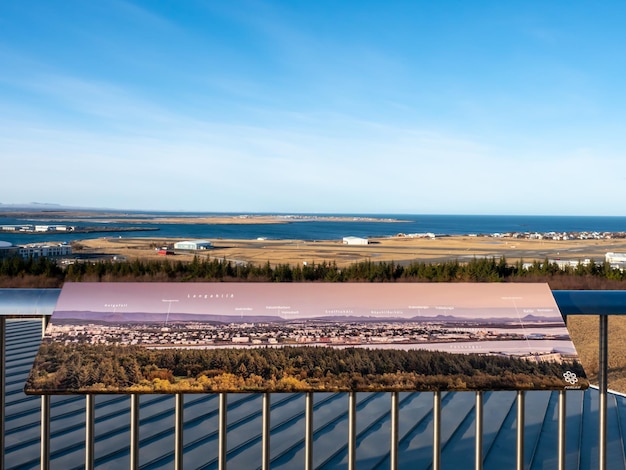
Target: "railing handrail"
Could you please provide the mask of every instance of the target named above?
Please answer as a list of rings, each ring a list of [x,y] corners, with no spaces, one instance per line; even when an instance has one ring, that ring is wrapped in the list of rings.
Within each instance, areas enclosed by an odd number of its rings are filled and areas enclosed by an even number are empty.
[[[552,293],[562,315],[566,316],[571,315],[597,315],[601,316],[614,315],[626,315],[626,290],[553,290]]]

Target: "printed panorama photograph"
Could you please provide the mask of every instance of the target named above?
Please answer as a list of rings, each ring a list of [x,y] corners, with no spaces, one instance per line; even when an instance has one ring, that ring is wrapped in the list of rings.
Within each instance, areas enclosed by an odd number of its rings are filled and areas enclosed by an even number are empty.
[[[589,384],[557,305],[546,283],[98,283],[68,283],[64,284],[24,389],[27,394],[268,392],[549,390],[586,389]]]

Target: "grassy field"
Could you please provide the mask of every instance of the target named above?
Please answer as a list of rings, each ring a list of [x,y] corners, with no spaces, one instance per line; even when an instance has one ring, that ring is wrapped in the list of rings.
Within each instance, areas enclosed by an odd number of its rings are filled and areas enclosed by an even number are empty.
[[[598,332],[599,328],[599,321],[597,316],[569,316],[567,320],[568,329],[586,373],[592,384],[597,385],[599,346]],[[608,384],[609,388],[626,394],[626,317],[611,316],[609,320],[609,350],[608,359],[609,377]]]
[[[452,260],[464,261],[477,257],[498,258],[505,257],[509,262],[551,259],[571,260],[576,262],[588,259],[603,261],[607,252],[626,252],[626,239],[576,240],[546,240],[510,239],[487,237],[450,236],[433,238],[390,237],[386,238],[372,238],[369,245],[345,245],[339,240],[312,241],[294,240],[240,240],[212,239],[213,249],[196,252],[200,256],[261,265],[269,261],[271,265],[331,262],[336,262],[340,267],[364,260],[406,263],[417,261],[436,262]],[[180,239],[152,238],[97,238],[78,242],[84,252],[122,255],[129,259],[156,259],[161,257],[154,248],[172,245]],[[171,258],[175,260],[187,261],[193,259],[193,254],[178,253]],[[81,252],[76,245],[75,253]]]

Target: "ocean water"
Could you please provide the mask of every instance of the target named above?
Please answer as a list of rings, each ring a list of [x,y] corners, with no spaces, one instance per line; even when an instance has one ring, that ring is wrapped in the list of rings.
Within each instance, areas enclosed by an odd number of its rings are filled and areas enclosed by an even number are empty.
[[[49,241],[69,242],[75,240],[105,237],[150,237],[206,239],[255,239],[261,237],[269,239],[321,240],[337,240],[345,236],[374,237],[394,236],[398,234],[431,233],[438,235],[486,234],[512,232],[626,232],[626,217],[610,216],[532,216],[480,215],[418,215],[396,214],[314,214],[320,217],[326,216],[356,218],[348,221],[311,220],[278,224],[165,224],[153,219],[161,217],[204,217],[208,215],[226,215],[211,213],[144,213],[123,213],[120,217],[136,219],[141,216],[142,222],[106,222],[67,222],[56,219],[0,217],[0,224],[58,224],[63,223],[80,226],[105,225],[111,227],[146,227],[159,229],[154,231],[53,234],[49,235],[0,233],[0,240],[21,244]],[[395,219],[399,222],[367,221],[362,218]]]

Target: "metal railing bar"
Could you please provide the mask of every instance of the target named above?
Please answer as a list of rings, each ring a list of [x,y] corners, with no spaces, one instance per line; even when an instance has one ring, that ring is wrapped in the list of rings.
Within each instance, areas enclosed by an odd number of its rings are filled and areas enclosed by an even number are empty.
[[[188,443],[183,447],[183,451],[197,448],[217,438],[219,441],[219,428]],[[170,462],[175,455],[175,451],[173,450],[159,456],[152,460],[144,463],[144,466],[149,468],[165,464],[166,462]],[[219,408],[204,415],[198,416],[185,422],[186,425],[191,425],[212,418],[217,414],[219,420]],[[141,440],[140,444],[146,444],[160,439],[168,435],[171,430],[161,432],[157,435],[147,438]],[[219,455],[197,468],[199,469],[212,468],[219,462]],[[251,419],[250,415],[241,418],[230,424],[231,430],[236,427],[247,422]],[[245,442],[255,441],[260,439],[260,434]],[[261,411],[252,414],[256,416],[261,414]]]
[[[143,425],[157,421],[159,421],[170,416],[175,415],[175,410],[167,409],[145,417],[141,420],[140,424]],[[144,407],[147,405],[158,404],[164,401],[171,400],[173,397],[170,395],[163,395],[153,400],[150,404],[144,403]],[[157,433],[153,435],[159,438],[164,436],[167,431]],[[151,442],[154,440],[152,436],[144,439],[141,441]]]
[[[183,439],[184,417],[184,395],[178,392],[175,396],[175,461],[174,468],[177,470],[183,470]]]
[[[399,430],[399,393],[396,391],[391,393],[391,402],[390,433],[390,469],[395,470],[398,468],[398,452]]]
[[[84,409],[70,411],[63,413],[55,414],[54,421],[60,421],[66,418],[84,414]],[[55,402],[52,409],[78,401],[83,402],[83,396],[77,396],[70,399],[64,400],[61,402]],[[126,410],[118,410],[96,419],[96,423],[116,416],[120,416],[126,414]],[[67,433],[83,427],[83,424],[74,424],[58,429],[59,434]],[[32,410],[29,410],[7,416],[6,422],[35,413]],[[40,426],[39,421],[12,428],[13,431],[21,431]],[[126,398],[111,400],[107,403],[96,405],[96,409],[119,402],[124,401]],[[36,400],[38,397],[32,396],[25,400],[16,401],[15,403]],[[30,441],[24,441],[21,444],[29,445]],[[52,396],[48,395],[49,399]]]
[[[349,392],[348,421],[348,470],[356,470],[356,398],[356,392]]]
[[[262,412],[255,411],[236,420],[230,422],[229,427],[231,431],[235,430],[238,427],[258,418],[260,414],[262,417]],[[302,412],[285,419],[276,424],[272,425],[270,431],[277,431],[302,416]],[[282,406],[296,399],[295,394],[291,394],[286,397],[274,401],[273,406],[275,409],[280,406]],[[262,440],[262,433],[253,436],[245,442]],[[186,449],[196,445],[196,441],[192,443],[187,444]],[[197,442],[204,441],[204,438],[200,438]],[[210,435],[214,435],[218,432],[211,432]],[[228,452],[232,454],[234,447]],[[243,444],[238,444],[238,448]],[[232,410],[233,406],[228,407]]]
[[[61,456],[84,449],[85,445],[85,441],[75,442],[67,446],[55,449],[55,451],[48,454],[53,461],[56,457]],[[50,437],[62,436],[80,429],[85,429],[85,425],[81,423],[55,430],[55,434]],[[118,432],[114,430],[97,435],[99,439],[103,439]],[[40,457],[39,457],[24,464],[33,465],[40,462]],[[20,447],[27,447],[28,445],[32,445],[32,441],[23,443],[20,443]],[[100,422],[107,417],[99,417],[93,421],[96,423]],[[81,396],[79,398],[81,402],[87,396]],[[97,461],[103,459],[94,459],[94,467]],[[116,412],[116,413],[110,415],[117,415],[125,413]],[[102,405],[98,405],[94,407],[96,410]],[[41,398],[47,397],[49,400],[51,396],[47,395]],[[65,413],[74,415],[77,413]],[[119,400],[114,400],[108,403],[118,401]],[[128,431],[127,426],[124,431]],[[50,439],[46,440],[49,444]],[[55,416],[55,420],[59,417]]]
[[[228,451],[228,455],[232,456],[236,455],[243,450],[250,447],[254,443],[262,441],[263,435],[259,433],[234,446]],[[216,430],[189,443],[185,447],[186,451],[202,445],[218,436],[220,431]],[[248,415],[231,422],[229,426],[231,433],[240,426],[245,424],[257,418],[263,412],[253,412]],[[292,416],[273,426],[270,430],[270,437],[272,431],[275,431],[283,427],[297,418]],[[274,402],[274,407],[281,406],[295,399],[295,393],[291,395]],[[198,467],[198,470],[213,468],[218,461],[217,457],[207,461],[203,465]],[[297,415],[302,417],[302,412]],[[262,464],[258,469],[262,470]]]
[[[226,470],[227,466],[227,394],[223,392],[219,394],[219,410],[218,427],[219,431],[218,442],[218,470]]]
[[[94,459],[94,468],[112,461],[110,460],[116,456],[129,454],[129,447],[118,448]],[[97,433],[96,442],[104,441],[114,436],[116,436],[129,433],[129,428],[127,424],[104,432]],[[119,412],[111,413],[104,417],[98,416],[95,420],[96,425],[115,416],[129,414],[129,409],[127,408]],[[52,455],[65,455],[75,450],[79,447],[77,444],[56,450]],[[66,433],[63,431],[58,431],[51,437],[62,436]],[[99,402],[95,408],[96,414],[101,405]],[[98,395],[98,397],[102,397],[104,395]]]
[[[425,426],[430,414],[429,412],[424,413],[422,417],[416,421],[414,425],[409,428],[402,438],[401,437],[398,444],[399,448],[404,441],[414,435],[415,431],[422,426]],[[387,457],[383,457],[373,468],[379,468]],[[413,392],[419,394],[426,392]]]
[[[433,445],[432,468],[434,470],[440,470],[441,462],[441,392],[436,390],[433,394]]]
[[[496,432],[491,434],[486,445],[485,442],[486,439],[484,429],[483,430],[483,464],[489,460],[491,455],[495,454],[499,454],[503,451],[498,445],[501,439],[506,439],[506,434],[517,424],[517,394],[515,398],[507,400],[507,407],[505,404],[499,405],[506,411],[499,422],[499,426]],[[489,400],[495,400],[495,392],[491,391],[489,395]],[[483,399],[484,404],[487,398],[484,393]],[[515,392],[513,391],[507,391],[506,394]],[[483,424],[485,420],[483,416]]]
[[[126,408],[120,413],[111,413],[105,418],[100,417],[95,420],[96,425],[101,421],[108,419],[117,415],[131,415],[130,426],[126,425],[117,427],[104,432],[98,433],[96,441],[105,441],[113,437],[121,435],[130,434],[129,447],[118,448],[100,456],[94,460],[94,466],[97,467],[109,463],[117,456],[129,454],[130,458],[130,466],[132,467],[133,456],[132,453],[133,441],[132,430],[133,421],[132,414],[132,405],[131,408]],[[131,403],[132,401],[132,397],[137,394],[131,394]],[[96,411],[98,410],[99,406],[96,406]]]
[[[333,426],[338,422],[345,418],[349,411],[346,411],[334,417],[314,430],[313,431],[311,438],[316,434],[323,433],[325,429]],[[306,444],[306,435],[305,438],[301,439],[290,446],[279,454],[273,457],[272,462],[278,461],[278,460]],[[344,393],[337,392],[316,402],[314,406],[314,410],[319,408],[325,404],[339,398]],[[325,461],[317,466],[322,467],[338,453],[346,449],[349,444],[346,440],[346,444],[328,457]],[[360,405],[363,406],[373,399],[375,394],[369,394],[361,401]],[[301,417],[303,413],[300,413],[296,416]],[[314,411],[312,413],[313,416]]]
[[[262,470],[270,470],[270,443],[271,421],[271,417],[270,413],[271,409],[271,397],[270,393],[266,392],[263,395],[263,400],[262,407],[263,405],[262,422]]]
[[[530,459],[527,465],[527,468],[534,468],[540,445],[542,438],[542,436],[548,432],[549,429],[553,435],[550,425],[552,423],[554,414],[559,412],[557,410],[558,405],[558,396],[553,392],[548,392],[548,397],[541,425],[539,429],[531,443],[532,444],[532,448],[530,452]],[[528,443],[528,440],[525,435],[525,447]]]
[[[476,391],[475,396],[475,470],[482,470],[483,466],[483,454],[482,450],[483,446],[483,391]]]
[[[314,408],[314,396],[313,392],[307,392],[305,396],[305,464],[304,466],[305,470],[313,470],[313,444],[314,422],[313,410]]]
[[[183,447],[187,450],[193,449],[219,437],[219,428],[188,443]],[[143,466],[149,468],[161,465],[172,460],[174,453],[174,449],[148,462],[144,462]],[[186,425],[192,425],[214,417],[215,415],[219,415],[219,404],[218,408],[203,415],[197,415],[193,418],[186,421]],[[171,434],[171,430],[164,430],[151,436],[141,439],[140,446],[147,445]],[[230,423],[231,430],[249,421],[262,413],[259,411],[249,415],[245,416],[235,421]],[[243,396],[245,397],[232,402],[230,408],[232,409],[251,401],[251,396]],[[219,455],[212,459],[201,466],[197,469],[212,468],[219,460]],[[143,418],[140,423],[143,425],[153,421],[151,418]],[[278,404],[290,401],[294,398],[288,397],[277,402]],[[250,441],[259,439],[259,435],[249,440]],[[277,427],[282,426],[281,422]]]
[[[345,444],[335,449],[332,453],[328,454],[324,460],[318,463],[318,468],[324,468],[329,465],[332,467],[332,461],[337,459],[349,452],[350,440],[349,438]],[[386,419],[388,413],[384,412],[380,417],[370,422],[363,430],[355,436],[355,446],[358,442],[360,436],[367,434],[370,429],[380,425],[381,422]],[[385,392],[376,392],[374,393],[365,393],[366,397],[361,403],[357,405],[357,409],[367,403],[375,399],[375,396]],[[330,426],[338,421],[347,414],[343,413],[319,428],[316,432],[321,433],[328,426]],[[381,464],[389,455],[385,455],[378,464],[373,464],[370,468],[379,468]],[[348,422],[351,417],[348,415]]]
[[[524,470],[524,461],[525,439],[525,391],[521,390],[517,390],[517,418],[516,441],[516,470]]]
[[[566,462],[566,390],[560,390],[559,392],[558,411],[558,470],[565,470]]]
[[[140,407],[140,400],[138,394],[132,394],[130,398],[130,470],[138,470],[139,466],[139,439]]]
[[[51,420],[50,411],[50,395],[43,395],[41,398],[40,443],[40,455],[41,469],[44,470],[49,468],[50,458],[50,424]]]
[[[51,414],[50,396],[45,395],[41,397],[41,413],[40,448],[40,460],[41,470],[48,470],[50,463],[50,446],[51,434],[50,430]],[[43,338],[47,327],[48,321],[46,316],[41,316],[41,337]]]
[[[357,444],[361,441],[362,437],[366,437],[372,429],[379,427],[388,419],[391,421],[390,412],[383,412],[379,417],[370,421],[368,425],[363,428],[356,436]],[[329,465],[332,467],[332,461],[345,452],[348,446],[348,442],[345,445],[339,448],[327,457],[324,461],[319,463],[318,467],[323,468]],[[358,404],[357,409],[361,408],[366,405],[369,401],[374,400],[375,396],[385,392],[376,392],[372,393],[367,393],[368,397],[364,399]],[[372,468],[380,468],[386,460],[390,459],[390,452],[380,459],[377,463],[372,466]],[[410,400],[411,392],[404,399],[398,400],[399,406],[404,403]]]
[[[236,456],[260,442],[262,446],[263,432],[249,436],[249,438],[236,444],[228,450],[228,456],[231,458]],[[229,432],[234,433],[238,427],[257,419],[263,413],[259,412],[253,412],[249,414],[229,423]],[[207,435],[193,441],[185,446],[186,451],[195,448],[215,439],[215,435],[219,437],[219,433],[217,430],[211,432]],[[278,430],[294,420],[292,416],[271,427],[269,434],[271,439],[272,431]],[[212,458],[196,469],[201,470],[212,468],[218,463],[218,458]],[[291,396],[274,402],[274,407],[281,406],[286,404],[294,400]],[[262,470],[262,461],[261,465],[257,467],[257,470]],[[300,417],[303,414],[299,413]]]
[[[94,459],[95,437],[94,433],[95,429],[95,397],[92,393],[85,396],[85,421],[85,469],[94,469]]]
[[[184,452],[186,453],[193,449],[203,446],[212,440],[214,440],[220,435],[217,429],[184,445]],[[148,462],[144,462],[142,466],[148,468],[163,466],[174,460],[174,449]],[[262,433],[258,433],[245,441],[228,450],[229,457],[235,455],[244,448],[249,447],[251,443],[262,441]],[[230,432],[232,432],[238,427],[262,415],[262,411],[256,411],[229,423]],[[196,423],[204,422],[217,414],[220,410],[216,409],[204,414],[197,414],[191,419],[185,420],[185,426],[192,426]],[[272,407],[281,406],[297,399],[297,394],[288,394],[283,398],[274,401]],[[96,466],[110,461],[111,456],[118,455],[125,452],[124,448],[102,456],[96,460]],[[218,456],[207,461],[201,466],[197,467],[198,470],[211,468],[215,468],[218,463]],[[232,409],[250,402],[250,397],[255,395],[254,394],[232,402],[230,408]],[[279,429],[285,425],[288,421],[292,421],[294,418],[288,418],[273,426],[272,431]],[[151,437],[141,439],[140,446],[158,439]],[[186,395],[185,408],[188,412],[190,403],[189,397],[195,395]],[[209,400],[196,399],[194,403],[199,405]],[[142,419],[142,423],[148,420]],[[159,437],[163,437],[162,432]]]
[[[599,393],[599,445],[598,466],[599,470],[605,470],[607,465],[606,457],[607,453],[607,400],[608,378],[608,316],[599,316],[599,366],[598,371]]]

